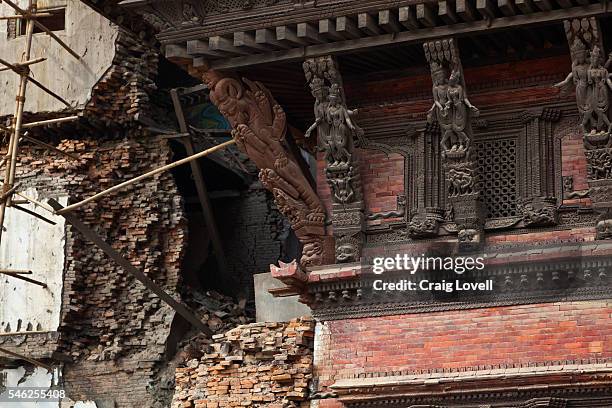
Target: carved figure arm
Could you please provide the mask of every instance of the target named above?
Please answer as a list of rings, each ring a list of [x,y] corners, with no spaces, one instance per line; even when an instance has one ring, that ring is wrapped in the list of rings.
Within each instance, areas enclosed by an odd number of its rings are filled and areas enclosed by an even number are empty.
[[[349,128],[350,129],[354,131],[356,128],[355,124],[352,122],[349,111],[345,108],[343,108],[343,114],[345,122]]]
[[[312,131],[316,129],[319,124],[320,124],[322,120],[321,118],[317,118],[313,124],[306,130],[305,134],[304,134],[306,138],[309,138],[311,135]]]
[[[608,69],[609,69],[610,65],[612,65],[612,52],[608,55],[608,59],[604,65],[605,68]]]
[[[558,88],[564,90],[572,83],[573,77],[573,72],[570,72],[564,80],[560,82],[553,85],[553,87]]]
[[[480,112],[479,109],[472,104],[467,97],[466,95],[464,98],[464,101],[467,107],[472,111],[475,116],[478,116]]]

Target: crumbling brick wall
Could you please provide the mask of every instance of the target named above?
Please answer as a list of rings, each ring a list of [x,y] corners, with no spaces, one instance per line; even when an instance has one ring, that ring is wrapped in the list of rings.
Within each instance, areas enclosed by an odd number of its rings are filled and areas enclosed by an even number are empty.
[[[307,400],[309,382],[312,376],[314,322],[311,318],[295,319],[288,323],[258,323],[241,326],[219,335],[213,336],[215,343],[211,345],[211,352],[198,359],[188,361],[185,367],[176,368],[176,390],[172,404],[172,408],[199,408],[248,406],[275,408],[308,406]]]
[[[144,40],[118,26],[119,32],[115,44],[115,55],[112,65],[97,84],[92,88],[92,97],[85,107],[84,114],[90,118],[111,125],[123,124],[134,120],[137,114],[141,116],[150,116],[151,105],[150,100],[151,93],[157,89],[155,78],[158,72],[159,54],[154,48],[148,46]]]
[[[68,360],[63,370],[65,386],[72,400],[116,401],[118,407],[131,407],[137,400],[145,406],[155,407],[156,391],[152,382],[159,364],[165,360],[166,346],[175,312],[71,227],[67,224],[63,298],[58,351]],[[111,194],[76,211],[76,215],[141,270],[169,293],[176,296],[180,277],[180,268],[187,237],[183,206],[174,178],[168,173],[161,173],[119,193]],[[24,187],[36,187],[40,194],[49,197],[69,195],[72,203],[170,162],[172,153],[166,140],[155,141],[136,130],[120,140],[99,139],[63,140],[58,148],[77,154],[81,160],[73,160],[32,148],[25,148],[18,168],[18,177]]]

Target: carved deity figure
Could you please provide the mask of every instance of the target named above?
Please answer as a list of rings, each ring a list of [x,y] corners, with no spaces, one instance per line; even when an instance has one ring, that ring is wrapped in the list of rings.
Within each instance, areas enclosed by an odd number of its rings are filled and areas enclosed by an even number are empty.
[[[609,91],[612,87],[612,82],[609,74],[607,70],[602,64],[602,60],[599,47],[595,46],[592,51],[591,56],[591,61],[588,73],[588,83],[592,88],[590,108],[583,120],[583,128],[585,128],[587,123],[591,126],[591,133],[604,132],[609,133],[612,129],[612,125],[608,117],[609,99]]]
[[[315,105],[314,109],[315,117],[315,121],[305,133],[305,137],[310,137],[312,131],[316,129],[318,134],[320,146],[325,152],[325,156],[329,167],[336,168],[343,168],[349,165],[351,156],[348,145],[353,133],[357,131],[357,128],[352,121],[351,116],[356,112],[348,110],[341,100],[339,86],[335,83],[329,88],[324,85],[324,81],[317,77],[312,80],[311,85],[312,94],[315,98]]]
[[[448,95],[447,91],[448,85],[447,71],[444,67],[436,62],[432,62],[432,72],[433,88],[432,90],[434,102],[431,108],[428,112],[427,117],[429,123],[437,121],[442,126],[449,123],[449,119],[444,110],[444,106],[446,105],[448,99]]]
[[[335,174],[329,174],[328,179],[332,189],[334,201],[340,203],[344,204],[349,203],[353,200],[354,196],[354,191],[352,186],[352,182],[354,178],[353,173],[353,168],[352,166],[348,168],[348,171]]]
[[[341,103],[339,85],[333,84],[330,89],[329,96],[329,102],[326,113],[326,119],[329,125],[329,137],[332,142],[332,150],[331,154],[334,160],[332,165],[337,166],[344,165],[348,165],[351,156],[348,150],[348,143],[352,135],[356,128],[351,119],[351,114],[343,103]]]
[[[473,193],[474,187],[474,171],[470,164],[471,163],[462,163],[448,168],[447,177],[449,185],[449,194],[451,197],[464,195]]]
[[[565,93],[571,84],[574,84],[576,91],[576,100],[579,113],[581,117],[581,127],[585,134],[594,135],[598,133],[611,133],[612,125],[608,116],[610,91],[612,84],[607,67],[611,61],[607,61],[605,67],[602,63],[601,51],[598,46],[594,46],[590,54],[590,58],[587,57],[587,49],[583,41],[576,37],[571,47],[572,61],[572,72],[568,74],[565,80],[554,85]]]
[[[316,130],[318,135],[319,147],[324,151],[326,160],[329,164],[334,161],[331,155],[333,141],[331,140],[329,132],[329,125],[326,119],[326,114],[328,103],[328,97],[329,89],[325,85],[324,80],[318,77],[314,77],[310,85],[312,94],[315,99],[314,109],[315,121],[305,132],[305,138],[311,137],[312,131]]]
[[[453,70],[448,82],[447,93],[447,100],[443,110],[443,116],[449,117],[449,123],[441,126],[444,132],[441,143],[442,147],[447,151],[468,151],[470,144],[470,139],[466,133],[470,113],[475,116],[479,115],[479,110],[470,103],[461,84],[460,70]]]
[[[554,85],[554,87],[560,88],[565,93],[573,82],[576,92],[576,99],[579,112],[582,117],[589,108],[590,99],[589,95],[588,74],[589,66],[587,56],[587,50],[584,44],[580,39],[576,38],[571,48],[572,60],[572,70],[565,79],[565,80]]]

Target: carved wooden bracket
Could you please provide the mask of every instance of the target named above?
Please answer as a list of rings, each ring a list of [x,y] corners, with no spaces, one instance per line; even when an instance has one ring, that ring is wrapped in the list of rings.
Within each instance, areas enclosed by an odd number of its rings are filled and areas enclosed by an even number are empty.
[[[478,176],[473,156],[473,146],[472,119],[478,115],[479,111],[468,99],[458,47],[454,39],[450,38],[433,41],[423,44],[426,58],[430,65],[433,84],[433,96],[434,102],[428,114],[428,123],[438,122],[441,132],[441,154],[444,160],[448,201],[458,227],[459,247],[468,249],[478,245],[482,240],[484,219],[481,208]],[[433,212],[418,214],[413,218],[409,228],[414,236],[428,236],[437,234],[437,225],[444,219],[437,215],[437,209]]]
[[[331,56],[306,59],[303,65],[305,75],[315,99],[314,109],[315,121],[306,132],[306,138],[316,129],[318,140],[318,146],[325,154],[325,169],[326,177],[332,193],[332,223],[336,240],[336,262],[357,262],[360,258],[363,241],[364,217],[364,208],[358,168],[353,152],[354,146],[353,138],[362,136],[363,132],[354,122],[355,112],[348,109],[337,61]]]
[[[287,131],[286,117],[282,108],[263,84],[245,79],[241,81],[214,71],[206,71],[202,77],[210,92],[210,99],[218,108],[232,126],[232,133],[237,145],[255,164],[260,170],[259,177],[265,188],[272,192],[279,210],[289,221],[303,247],[302,255],[300,263],[302,267],[321,265],[326,255],[324,250],[325,232],[325,213],[322,203],[300,167],[296,158],[286,144],[285,139]]]
[[[601,214],[596,226],[598,239],[612,239],[612,123],[610,109],[612,83],[610,82],[608,69],[612,63],[612,58],[608,58],[606,62],[600,31],[599,21],[594,17],[563,21],[571,52],[572,64],[572,70],[563,82],[553,85],[564,92],[573,85],[575,89],[577,106],[579,113],[585,151],[587,162],[588,182],[593,206]]]

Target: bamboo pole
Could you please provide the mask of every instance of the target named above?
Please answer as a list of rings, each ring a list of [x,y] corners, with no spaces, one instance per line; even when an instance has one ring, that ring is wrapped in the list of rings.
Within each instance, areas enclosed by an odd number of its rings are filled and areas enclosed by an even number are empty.
[[[18,65],[12,64],[4,59],[0,58],[0,63],[4,65],[8,68],[12,70],[19,75],[24,76],[22,75],[27,75],[28,80],[45,92],[57,99],[68,107],[72,107],[68,102],[54,92],[49,89],[44,85],[35,79],[28,75],[25,70]]]
[[[31,18],[52,17],[54,15],[50,13],[42,12],[44,13],[36,13],[34,14],[30,13],[29,16]],[[23,19],[25,17],[22,15],[15,15],[11,16],[2,16],[1,15],[0,20],[2,20]]]
[[[66,117],[52,119],[44,120],[28,123],[22,125],[22,128],[29,128],[46,125],[50,124],[61,123],[75,120],[79,119],[79,116],[70,116]]]
[[[16,270],[4,269],[0,269],[0,273],[4,273],[17,274],[32,274],[32,271],[28,270]]]
[[[63,214],[74,210],[81,207],[86,204],[112,193],[132,184],[134,184],[142,180],[192,161],[208,155],[236,143],[233,139],[198,153],[151,171],[98,193],[91,197],[76,203],[55,211],[56,214]]]
[[[20,80],[18,93],[16,97],[16,105],[8,148],[7,155],[7,166],[5,172],[4,183],[2,187],[2,194],[6,193],[11,190],[14,184],[18,147],[20,137],[22,120],[28,79],[28,75],[27,71],[18,72],[20,69],[16,69],[20,76]],[[23,62],[30,60],[34,24],[32,19],[27,19],[25,49],[22,58]],[[7,205],[10,205],[11,197],[9,196],[7,200],[3,200],[0,204],[0,242],[1,242]],[[29,5],[28,12],[36,12],[36,0],[30,0]],[[7,0],[7,3],[11,0]]]
[[[8,65],[3,68],[0,68],[0,72],[10,70],[14,70],[15,68],[19,69],[18,68],[35,64],[46,60],[46,58],[42,57],[38,58],[36,58],[32,60],[20,63],[18,63],[10,64],[14,67],[9,67]],[[3,64],[6,65],[6,61],[3,60]]]
[[[50,332],[48,331],[24,331],[22,332],[16,332],[0,333],[0,337],[20,336],[32,334],[46,334]]]
[[[51,207],[46,204],[39,201],[33,199],[19,192],[15,192],[15,195],[17,195],[30,202],[37,206],[38,206],[46,210],[51,213],[54,213],[54,211]]]

